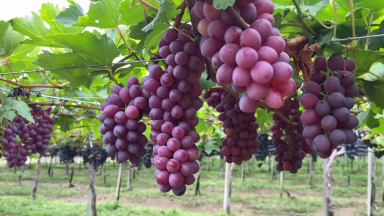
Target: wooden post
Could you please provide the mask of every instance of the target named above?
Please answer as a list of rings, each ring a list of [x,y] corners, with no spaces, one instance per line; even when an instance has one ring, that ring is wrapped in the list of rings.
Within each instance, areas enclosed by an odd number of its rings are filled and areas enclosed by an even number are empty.
[[[132,190],[132,184],[131,169],[131,162],[129,162],[128,169],[127,185],[128,190]]]
[[[281,171],[280,174],[280,196],[282,199],[284,187],[284,171]]]
[[[208,171],[210,171],[211,161],[211,157],[208,157]]]
[[[89,189],[88,200],[87,211],[86,215],[88,216],[93,215],[91,216],[95,216],[97,215],[96,204],[96,193],[94,185],[94,180],[95,172],[93,166],[94,165],[90,163],[89,166]]]
[[[107,163],[104,167],[104,186],[106,186],[106,175],[107,167]]]
[[[196,197],[199,193],[199,196],[201,196],[200,185],[200,180],[202,167],[201,166],[201,161],[198,160],[197,162],[199,166],[199,170],[196,176],[196,184],[195,191],[195,195]]]
[[[327,186],[326,169],[328,159],[323,159],[323,216],[327,216]],[[320,162],[319,164],[321,164]]]
[[[325,194],[325,198],[326,212],[323,212],[323,215],[332,216],[334,215],[333,207],[334,208],[332,200],[332,165],[336,157],[345,153],[345,148],[343,148],[339,151],[333,150],[333,151],[326,164],[325,169],[325,186],[326,186],[325,190],[326,190]]]
[[[229,179],[230,167],[230,163],[226,163],[225,174],[224,192],[224,196],[223,207],[224,213],[225,215],[228,211],[229,205],[228,207],[229,201]]]
[[[272,157],[268,156],[268,172],[272,171],[271,170],[271,158]]]
[[[310,173],[309,178],[309,182],[307,183],[311,184],[312,182],[314,172],[313,171],[313,161],[311,157],[308,162],[309,164],[309,175]]]
[[[35,180],[35,185],[32,192],[32,196],[34,201],[36,200],[36,194],[38,186],[38,183],[40,171],[40,165],[41,155],[40,155],[37,162],[37,168]]]
[[[117,183],[116,192],[116,200],[119,200],[120,194],[121,182],[122,174],[122,170],[123,168],[121,163],[119,166],[119,170]]]
[[[373,151],[372,149],[368,147],[368,170],[367,187],[367,215],[372,215],[371,202],[372,202],[371,198],[372,188],[372,167]]]
[[[341,158],[341,175],[343,175],[344,169],[344,157],[346,156],[342,155]]]
[[[382,185],[383,189],[382,196],[382,201],[384,201],[384,157],[380,157],[382,158]]]
[[[18,180],[20,187],[22,185],[21,180],[22,180],[22,176],[25,168],[25,164],[24,163],[21,169],[21,171],[19,175],[19,180]]]
[[[275,172],[274,174],[275,168],[275,164],[274,166],[275,160],[272,160],[272,168],[270,172],[270,176],[271,180],[273,180],[275,176]]]
[[[74,164],[71,168],[71,173],[69,183],[69,187],[74,187],[74,185],[72,183],[74,172]]]
[[[248,174],[250,174],[251,173],[250,168],[250,161],[247,161],[248,167]]]
[[[245,161],[243,161],[242,164],[242,173],[241,174],[242,182],[244,182],[245,176]]]

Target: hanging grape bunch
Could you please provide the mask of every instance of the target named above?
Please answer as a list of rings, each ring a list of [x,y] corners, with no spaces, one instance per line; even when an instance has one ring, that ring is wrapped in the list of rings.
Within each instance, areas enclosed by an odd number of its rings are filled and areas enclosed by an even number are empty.
[[[249,0],[238,0],[233,7],[236,11],[251,27],[243,31],[237,26],[227,12],[223,10],[219,10],[208,4],[203,2],[197,2],[190,14],[194,19],[199,20],[198,29],[202,36],[200,44],[202,54],[212,63],[213,67],[217,69],[216,78],[217,82],[221,85],[227,85],[231,84],[233,89],[238,93],[246,92],[241,99],[240,107],[242,111],[247,113],[252,112],[258,107],[260,100],[264,100],[269,107],[278,108],[283,105],[283,97],[291,95],[296,91],[296,84],[292,78],[293,70],[289,63],[289,56],[283,51],[285,47],[285,41],[280,37],[280,33],[278,29],[272,27],[274,23],[274,18],[272,14],[274,10],[274,4],[269,0],[247,1]]]
[[[86,147],[78,148],[78,152],[81,152],[81,154],[83,158],[83,165],[86,165],[87,163],[92,164],[95,169],[99,166],[104,164],[108,156],[108,153],[103,149],[97,146],[89,147],[91,146],[84,146]]]
[[[145,148],[146,152],[144,156],[142,157],[141,158],[141,159],[143,162],[146,168],[150,168],[152,165],[151,158],[152,160],[153,148],[153,144],[148,144]]]
[[[38,152],[42,155],[44,155],[50,140],[53,124],[55,120],[49,116],[52,109],[49,106],[46,111],[39,107],[35,105],[31,105],[31,113],[34,119],[35,123],[30,122],[26,119],[19,115],[15,116],[12,122],[7,120],[3,120],[3,125],[5,126],[5,130],[0,134],[0,149],[3,151],[2,154],[7,159],[8,167],[18,166],[18,167],[23,165],[27,159],[29,149],[34,155]]]
[[[333,149],[342,144],[354,144],[357,140],[357,136],[352,129],[358,126],[359,122],[355,116],[350,114],[350,110],[354,105],[354,97],[358,96],[359,90],[355,83],[355,78],[352,73],[356,68],[355,60],[349,59],[344,59],[342,55],[338,54],[332,54],[327,60],[322,56],[315,57],[311,79],[307,86],[303,86],[303,95],[300,96],[300,102],[305,110],[301,116],[301,120],[305,126],[303,134],[308,144],[316,150],[321,158],[328,158],[332,153]]]
[[[272,141],[268,139],[269,137],[269,135],[265,133],[261,134],[260,133],[257,137],[260,141],[260,146],[257,150],[257,151],[254,156],[255,156],[256,160],[260,161],[261,160],[265,160],[269,153],[269,146],[272,145]]]
[[[164,58],[167,65],[164,69],[156,64],[149,65],[149,76],[143,78],[142,82],[145,90],[152,93],[149,99],[149,104],[151,108],[149,116],[152,119],[150,139],[155,143],[153,150],[155,155],[152,160],[157,169],[155,175],[156,181],[159,185],[160,191],[165,192],[172,190],[175,195],[180,196],[184,194],[186,190],[186,185],[190,185],[194,183],[195,179],[193,174],[198,172],[199,166],[196,161],[199,156],[198,150],[195,144],[200,138],[195,128],[200,123],[195,113],[204,105],[199,96],[202,92],[199,80],[201,74],[205,69],[204,58],[201,54],[199,47],[193,40],[189,25],[185,25],[179,32],[173,29],[169,29],[165,31],[159,44],[159,55]]]
[[[79,155],[78,148],[72,147],[69,145],[62,145],[61,147],[60,145],[59,162],[62,163],[72,163],[74,162],[74,158],[78,155]]]
[[[296,125],[288,125],[280,116],[275,113],[273,113],[274,124],[271,128],[273,141],[273,144],[276,148],[276,154],[275,159],[278,163],[276,165],[276,171],[289,171],[292,173],[296,173],[298,169],[300,169],[302,165],[302,161],[306,153],[312,153],[312,148],[307,144],[305,139],[302,135],[303,131],[303,124],[300,120],[301,111],[299,109],[300,105],[295,98],[291,98],[290,100],[286,100],[281,108],[277,109],[283,116],[291,121],[296,123]]]
[[[145,155],[145,146],[148,140],[144,134],[146,126],[141,120],[144,114],[148,114],[149,110],[148,101],[150,93],[145,90],[140,88],[138,78],[132,75],[127,81],[127,86],[122,88],[120,86],[116,85],[111,88],[111,93],[108,97],[107,101],[102,103],[100,108],[103,112],[98,116],[99,120],[102,124],[99,129],[100,133],[104,134],[103,141],[107,145],[106,150],[109,155],[115,155],[115,158],[118,163],[122,163],[129,160],[130,162],[135,164],[139,162],[140,158]]]

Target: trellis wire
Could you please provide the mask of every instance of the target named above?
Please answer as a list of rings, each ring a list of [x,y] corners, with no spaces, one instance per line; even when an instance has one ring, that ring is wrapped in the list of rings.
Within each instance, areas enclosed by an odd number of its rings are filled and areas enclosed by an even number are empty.
[[[59,97],[47,95],[39,95],[41,97],[45,98],[49,98],[61,100],[68,101],[72,101],[80,103],[94,104],[96,106],[100,106],[100,102],[95,101],[93,102],[79,100],[71,98]],[[11,90],[7,89],[0,88],[0,90],[8,91],[8,92]],[[38,96],[38,94],[39,93],[32,93],[31,91],[31,94]],[[104,98],[99,98],[102,99],[106,99]]]
[[[339,42],[344,41],[355,40],[359,39],[372,38],[380,37],[384,37],[384,34],[379,34],[375,35],[363,36],[350,38],[340,39],[336,39],[330,41],[334,42]]]
[[[109,63],[101,64],[89,65],[75,66],[58,68],[48,69],[41,69],[44,71],[51,71],[62,70],[66,70],[80,68],[95,67],[111,65],[125,65],[144,62],[164,61],[166,60],[164,59],[155,59],[153,60],[145,60],[135,61],[123,62]],[[40,72],[40,68],[36,70],[25,71],[19,72],[14,72],[4,73],[0,73],[0,75],[18,74],[29,73]]]

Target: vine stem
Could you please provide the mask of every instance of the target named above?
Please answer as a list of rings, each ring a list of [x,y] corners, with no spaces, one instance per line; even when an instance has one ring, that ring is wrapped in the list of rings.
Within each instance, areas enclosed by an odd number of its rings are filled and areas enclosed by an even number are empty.
[[[334,32],[333,37],[336,37],[337,23],[337,12],[335,0],[332,0],[334,12],[334,20],[335,24],[334,25]]]
[[[371,35],[370,34],[370,30],[373,19],[373,13],[371,13],[370,21],[368,25],[368,30],[367,28],[368,31],[367,36]],[[368,50],[368,47],[370,39],[368,37],[367,39],[365,47],[365,50]]]
[[[129,52],[134,54],[137,60],[141,60],[142,59],[138,56],[137,55],[136,53],[127,42],[119,27],[117,26],[116,25],[117,31],[118,29],[119,34],[123,41],[126,45],[129,51]]]
[[[149,3],[144,0],[138,0],[140,3],[156,12],[158,12],[158,8],[153,5]]]
[[[353,5],[353,1],[351,0],[349,0],[350,10],[351,14],[352,28],[352,37],[356,37],[355,28],[354,12]],[[355,47],[357,46],[357,42],[355,39],[352,43],[352,46]]]
[[[46,79],[49,83],[57,88],[60,86],[55,84],[47,77],[47,76],[45,71],[42,71],[43,74]]]
[[[13,72],[8,62],[7,57],[4,59],[5,63],[9,69],[11,73],[12,72]],[[19,83],[15,75],[13,74],[12,74],[14,78],[16,81],[17,85],[19,85]]]
[[[304,15],[309,16],[316,20],[319,24],[325,28],[330,29],[334,28],[333,27],[333,25],[329,27],[327,26],[320,20],[315,16],[309,13],[304,13]]]
[[[70,84],[70,82],[65,82],[67,83],[64,83],[60,85],[58,85],[58,87],[52,85],[40,84],[34,84],[20,85],[20,87],[25,88],[56,88],[61,89],[66,86]],[[7,78],[0,77],[0,80],[14,85],[19,86],[19,84],[11,80],[5,79]]]
[[[316,36],[316,33],[314,31],[304,19],[304,14],[297,0],[292,0],[292,1],[295,6],[297,10],[298,18],[299,20],[303,25],[312,35]]]
[[[275,113],[284,121],[290,126],[294,126],[298,125],[296,123],[291,121],[288,119],[281,113],[276,109],[274,108],[270,108],[265,102],[261,101],[260,100],[259,107],[260,108],[262,108]]]
[[[32,103],[28,103],[28,105],[33,104],[39,105],[42,106],[60,106],[65,107],[82,108],[87,109],[100,110],[100,108],[98,107],[89,106],[79,105],[68,104],[64,104],[49,102],[30,102]]]

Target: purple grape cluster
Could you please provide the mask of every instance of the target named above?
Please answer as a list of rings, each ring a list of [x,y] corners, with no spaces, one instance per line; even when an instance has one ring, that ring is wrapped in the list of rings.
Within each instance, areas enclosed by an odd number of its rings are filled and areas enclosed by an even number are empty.
[[[106,150],[108,154],[115,155],[116,160],[118,163],[122,163],[128,160],[135,164],[139,162],[140,158],[145,155],[145,146],[148,141],[144,133],[146,129],[146,125],[141,120],[144,114],[148,115],[149,108],[148,101],[150,93],[145,90],[140,88],[138,78],[134,76],[130,76],[127,82],[127,86],[122,88],[120,86],[116,85],[111,88],[111,93],[108,97],[107,101],[103,102],[100,107],[103,112],[98,117],[100,122],[102,123],[99,129],[100,133],[103,134],[103,142],[107,144]]]
[[[303,129],[303,123],[299,120],[302,113],[299,109],[300,105],[295,98],[285,101],[282,107],[277,110],[284,116],[284,117],[292,122],[296,122],[296,125],[287,125],[285,121],[281,117],[274,112],[273,115],[274,124],[271,128],[273,141],[272,143],[276,148],[276,154],[275,159],[277,163],[276,168],[277,171],[289,171],[292,173],[297,173],[298,169],[300,169],[302,165],[302,161],[306,154],[312,153],[312,148],[307,144],[305,139],[302,135]]]
[[[55,119],[50,117],[50,113],[52,109],[49,106],[46,111],[39,107],[35,105],[30,105],[31,109],[32,107],[31,113],[34,119],[35,123],[31,123],[26,119],[19,115],[15,116],[12,122],[5,122],[8,124],[2,133],[0,133],[0,150],[2,150],[2,155],[7,158],[7,163],[9,167],[14,167],[15,165],[19,167],[25,164],[29,149],[34,154],[39,153],[42,155],[44,155],[50,140],[53,126]]]
[[[211,89],[204,94],[204,97],[209,105],[215,108],[220,114],[217,118],[223,122],[223,126],[226,137],[222,140],[222,144],[220,152],[221,155],[226,157],[226,163],[234,163],[239,165],[244,161],[251,159],[253,154],[255,154],[262,141],[256,138],[258,135],[257,130],[259,125],[256,121],[255,112],[246,113],[241,110],[236,98],[223,89]]]
[[[213,67],[217,69],[216,78],[217,82],[221,85],[227,85],[231,84],[233,89],[237,92],[241,93],[246,92],[242,97],[240,104],[240,108],[243,112],[250,113],[256,110],[260,100],[264,100],[269,107],[278,108],[283,105],[283,97],[291,95],[296,91],[296,86],[295,82],[292,78],[293,70],[289,64],[290,58],[287,53],[283,51],[285,47],[285,41],[280,35],[279,30],[273,27],[274,21],[273,13],[274,9],[274,4],[269,0],[237,0],[233,6],[236,11],[250,27],[244,31],[235,25],[234,21],[225,10],[219,10],[207,3],[201,2],[197,2],[191,12],[191,16],[198,21],[199,19],[198,30],[202,36],[200,44],[202,54],[212,63]]]
[[[152,160],[157,169],[155,175],[156,181],[159,185],[160,191],[165,192],[172,190],[175,195],[180,196],[186,192],[186,185],[190,185],[194,183],[195,179],[193,174],[199,171],[199,166],[196,161],[199,156],[198,150],[195,144],[200,138],[195,128],[199,122],[196,112],[203,106],[203,102],[199,97],[202,92],[201,84],[199,81],[201,74],[205,69],[205,62],[198,45],[191,40],[192,35],[187,24],[179,31],[172,29],[165,30],[159,45],[159,55],[165,59],[166,67],[165,69],[154,63],[149,66],[149,76],[142,78],[143,88],[152,94],[149,100],[150,111],[149,116],[152,119],[151,128],[150,140],[155,143],[153,150],[155,155]]]
[[[354,105],[354,98],[359,94],[359,90],[355,83],[355,78],[352,73],[356,68],[355,60],[349,59],[344,59],[342,55],[338,54],[332,54],[327,60],[322,56],[318,56],[314,61],[314,69],[311,76],[311,80],[308,85],[303,87],[303,93],[300,97],[300,102],[305,110],[301,116],[301,120],[305,126],[304,128],[303,135],[306,139],[308,144],[314,148],[322,158],[327,158],[331,155],[333,150],[339,145],[344,144],[353,144],[357,141],[357,136],[352,129],[358,126],[359,122],[357,118],[351,114],[350,110]]]

